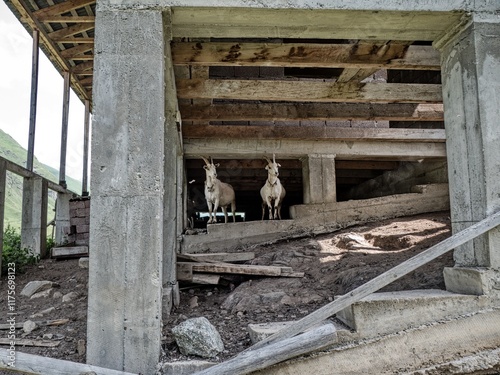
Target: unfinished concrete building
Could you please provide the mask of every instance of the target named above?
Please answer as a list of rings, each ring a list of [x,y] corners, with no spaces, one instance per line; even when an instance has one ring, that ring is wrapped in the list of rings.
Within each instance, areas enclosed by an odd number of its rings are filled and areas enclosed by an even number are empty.
[[[90,266],[87,363],[107,368],[153,375],[160,353],[162,318],[177,301],[176,253],[209,251],[301,233],[326,231],[364,221],[450,208],[454,234],[479,223],[462,241],[449,243],[447,250],[454,249],[455,267],[444,270],[447,292],[439,296],[419,296],[419,321],[404,318],[411,299],[385,300],[384,308],[403,317],[395,329],[369,320],[370,312],[362,296],[342,307],[334,307],[328,314],[340,313],[360,331],[349,346],[341,342],[315,355],[284,362],[261,371],[266,374],[343,373],[443,372],[451,366],[466,374],[478,370],[455,361],[471,357],[481,364],[496,362],[500,340],[500,314],[498,308],[500,281],[500,234],[496,213],[500,208],[500,3],[492,0],[438,1],[314,1],[191,0],[182,1],[76,0],[72,1],[14,0],[7,2],[29,30],[39,28],[43,47],[61,71],[71,72],[71,85],[83,100],[92,101],[93,123],[91,181]],[[204,236],[185,236],[187,200],[203,201],[203,157],[212,156],[236,191],[238,211],[244,214],[244,222],[212,226]],[[288,191],[283,221],[261,222],[259,190],[265,174],[263,157],[275,154],[282,166],[281,178]],[[275,340],[303,332],[313,321],[280,335]],[[429,323],[426,327],[394,336],[394,332]]]

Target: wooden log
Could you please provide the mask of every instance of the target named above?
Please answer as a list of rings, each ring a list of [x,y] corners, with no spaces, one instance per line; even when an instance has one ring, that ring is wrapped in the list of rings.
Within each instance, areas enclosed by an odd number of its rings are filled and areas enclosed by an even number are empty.
[[[209,368],[196,373],[196,375],[241,375],[251,373],[255,371],[263,369],[280,362],[324,348],[335,343],[337,340],[336,330],[333,324],[328,323],[298,336],[284,340],[261,349],[245,351],[234,358]]]
[[[265,346],[296,335],[306,330],[365,297],[379,290],[385,286],[402,277],[453,249],[500,225],[500,211],[494,214],[435,245],[393,268],[380,275],[348,293],[299,320],[295,323],[285,329],[279,331],[251,347],[255,349],[264,347]]]
[[[282,276],[282,268],[286,269],[290,267],[265,266],[253,265],[237,265],[233,264],[213,263],[192,263],[192,268],[194,272],[215,273],[245,274],[250,275],[273,276]],[[183,264],[183,262],[177,262],[179,263]]]
[[[241,253],[217,253],[195,254],[179,254],[178,257],[180,259],[184,258],[197,261],[198,262],[207,262],[208,260],[212,261],[232,263],[233,262],[247,261],[251,260],[255,258],[255,252],[243,252]],[[185,257],[189,255],[189,258]]]
[[[215,274],[208,274],[196,273],[192,275],[192,282],[196,284],[217,285],[218,285],[220,280],[220,276]]]
[[[0,349],[0,369],[19,372],[23,374],[46,375],[58,375],[77,374],[94,372],[99,375],[138,375],[133,373],[114,370],[86,364],[73,362],[28,354],[17,351],[15,353],[15,361],[12,360],[10,350]]]
[[[60,341],[45,340],[25,339],[17,339],[17,337],[14,341],[16,346],[24,346],[45,347],[55,347],[59,345]],[[0,338],[0,345],[11,345],[12,340],[8,338]]]

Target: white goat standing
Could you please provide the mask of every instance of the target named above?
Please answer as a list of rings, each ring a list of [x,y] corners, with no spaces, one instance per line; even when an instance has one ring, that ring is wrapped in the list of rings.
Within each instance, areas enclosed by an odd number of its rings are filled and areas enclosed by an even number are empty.
[[[282,185],[278,177],[279,176],[278,167],[282,166],[275,161],[275,154],[273,154],[273,161],[266,157],[265,158],[268,163],[265,168],[268,172],[268,177],[265,184],[260,190],[260,194],[262,198],[262,219],[264,221],[266,204],[269,210],[269,219],[281,219],[281,205],[286,193],[285,189]],[[274,207],[274,213],[272,212]]]
[[[216,217],[217,210],[220,205],[224,213],[225,223],[229,222],[228,221],[227,207],[230,203],[233,217],[233,222],[235,222],[235,193],[232,186],[217,179],[217,173],[216,168],[219,164],[214,165],[212,158],[210,163],[206,158],[202,157],[206,164],[202,167],[206,170],[205,191],[205,196],[209,212],[209,217],[208,224],[217,222]]]

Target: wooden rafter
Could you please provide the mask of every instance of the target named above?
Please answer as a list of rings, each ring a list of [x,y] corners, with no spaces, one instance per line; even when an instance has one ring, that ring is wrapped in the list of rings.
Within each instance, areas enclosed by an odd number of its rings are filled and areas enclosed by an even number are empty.
[[[89,44],[83,44],[78,46],[63,50],[61,53],[62,56],[69,59],[73,58],[76,56],[82,55],[85,53],[93,50],[93,45]],[[92,57],[94,56],[89,56]]]
[[[94,23],[85,23],[81,24],[78,24],[70,26],[66,28],[49,33],[48,36],[53,40],[64,41],[64,38],[72,36],[89,30],[94,29],[95,25]]]
[[[95,21],[95,16],[70,16],[48,15],[40,15],[42,16],[38,17],[39,21],[45,23],[94,23]]]
[[[45,19],[45,18],[63,14],[72,10],[84,7],[87,5],[92,4],[96,2],[96,0],[66,0],[64,2],[47,7],[41,9],[33,12],[34,17],[41,19]]]
[[[261,100],[276,101],[321,102],[390,102],[413,103],[442,103],[442,92],[441,85],[435,84],[408,84],[386,83],[340,83],[301,81],[298,89],[299,82],[295,81],[239,80],[210,80],[196,79],[188,80],[182,79],[177,81],[177,93],[180,99],[208,99],[212,98],[223,99]]]

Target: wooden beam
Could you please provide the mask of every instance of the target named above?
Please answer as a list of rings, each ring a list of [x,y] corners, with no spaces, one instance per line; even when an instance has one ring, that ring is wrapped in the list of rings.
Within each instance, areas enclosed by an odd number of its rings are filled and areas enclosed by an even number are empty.
[[[33,16],[41,20],[43,20],[49,17],[62,14],[68,12],[72,10],[81,8],[91,4],[95,4],[97,0],[66,0],[64,2],[43,8],[33,12]]]
[[[86,364],[56,359],[24,353],[18,350],[15,353],[15,361],[12,361],[11,355],[11,351],[7,349],[0,349],[0,369],[28,374],[42,374],[61,375],[74,374],[91,373],[93,372],[102,375],[138,375],[132,373],[119,371]],[[15,365],[8,365],[12,363]]]
[[[55,41],[56,40],[60,41],[60,40],[86,31],[91,30],[95,28],[95,24],[93,23],[84,23],[82,24],[78,24],[67,27],[50,33],[48,35],[49,38]]]
[[[379,57],[373,58],[370,52],[350,44],[320,44],[298,43],[255,43],[173,42],[172,46],[173,62],[177,65],[214,65],[226,66],[230,65],[247,66],[263,66],[284,67],[288,66],[303,67],[346,68],[354,66],[359,68],[396,69],[415,69],[440,70],[440,53],[431,46],[411,46],[403,53],[390,58]],[[390,54],[396,47],[391,47],[386,51]]]
[[[94,23],[95,21],[95,16],[73,16],[47,15],[43,15],[39,17],[38,18],[39,21],[45,23]]]
[[[443,142],[416,142],[361,141],[340,141],[331,139],[319,140],[273,139],[246,139],[232,138],[228,139],[218,138],[194,139],[185,138],[184,143],[184,156],[189,157],[195,157],[199,155],[210,155],[214,158],[260,158],[265,154],[269,155],[275,153],[277,158],[297,158],[312,154],[336,154],[338,158],[353,160],[370,160],[381,158],[393,160],[414,160],[430,158],[442,159],[446,157],[446,148]]]
[[[78,46],[66,49],[61,51],[61,56],[62,56],[69,59],[73,58],[76,56],[81,55],[89,51],[93,51],[94,47],[90,44],[84,44]],[[93,54],[89,57],[93,58]]]
[[[208,99],[212,98],[223,99],[231,99],[254,100],[285,101],[314,102],[390,102],[413,103],[442,103],[442,89],[440,84],[411,84],[389,83],[342,83],[299,81],[245,80],[225,80],[181,79],[176,81],[178,97],[184,99]]]
[[[335,121],[356,120],[397,121],[444,121],[443,104],[427,104],[393,103],[381,104],[369,103],[269,103],[229,103],[225,104],[216,104],[207,106],[199,105],[180,105],[182,119],[186,121],[195,120],[218,121],[276,121],[299,120],[324,120]]]
[[[232,138],[249,139],[254,138],[297,139],[330,139],[350,141],[376,140],[402,142],[413,142],[417,141],[426,142],[446,142],[445,129],[416,129],[394,128],[345,128],[324,126],[276,125],[267,126],[263,125],[250,126],[244,125],[239,126],[223,125],[186,125],[183,126],[183,136],[186,138]]]
[[[249,374],[269,367],[277,363],[285,361],[295,357],[307,354],[321,349],[334,344],[337,340],[337,335],[335,326],[331,323],[327,323],[322,325],[296,337],[284,340],[274,345],[269,345],[262,349],[252,350],[248,350],[227,361],[218,364],[196,373],[198,375],[240,375]]]
[[[57,43],[65,43],[84,44],[94,44],[94,38],[78,37],[73,36],[63,37],[56,37],[58,36],[54,37],[53,41]]]
[[[335,159],[335,166],[336,170],[345,169],[365,169],[386,170],[390,170],[398,168],[400,164],[398,161],[364,161],[352,160],[354,161],[346,160],[339,160]]]
[[[181,259],[185,258],[189,258],[189,260],[193,260],[201,262],[213,261],[224,262],[236,262],[247,261],[251,260],[255,258],[255,253],[251,252],[242,252],[240,253],[221,253],[191,254],[178,254],[178,258]]]
[[[294,336],[310,328],[356,302],[388,285],[398,279],[404,276],[453,249],[475,238],[500,225],[500,212],[496,212],[483,220],[450,237],[387,271],[348,293],[340,297],[296,322],[254,345],[249,349],[258,349],[266,346]]]
[[[71,68],[71,73],[77,75],[81,75],[87,73],[93,74],[92,70],[93,68],[93,61],[89,61],[89,62],[82,63],[75,66]]]

